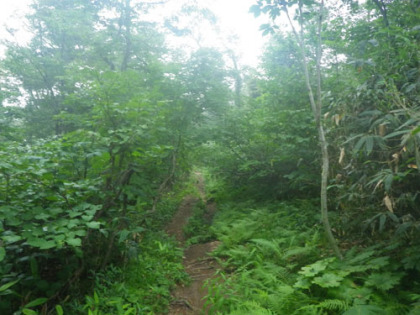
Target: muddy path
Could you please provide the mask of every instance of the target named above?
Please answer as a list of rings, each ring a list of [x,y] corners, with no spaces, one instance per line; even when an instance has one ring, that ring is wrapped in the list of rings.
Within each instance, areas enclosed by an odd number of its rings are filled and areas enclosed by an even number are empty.
[[[211,252],[219,245],[218,241],[192,245],[184,249],[184,253],[183,264],[186,271],[191,277],[191,283],[188,285],[178,285],[172,293],[172,299],[168,314],[204,314],[208,313],[204,309],[205,302],[204,298],[207,294],[207,290],[203,286],[206,280],[212,277],[218,268],[216,261],[208,255]],[[166,231],[169,235],[174,236],[179,243],[180,247],[184,246],[186,240],[183,231],[183,227],[187,224],[188,220],[192,215],[195,204],[199,202],[199,198],[190,195],[185,197],[169,225],[167,226]],[[195,173],[195,176],[200,197],[206,204],[206,208],[205,219],[211,220],[216,210],[216,205],[213,203],[206,203],[204,182],[203,176],[199,173]]]

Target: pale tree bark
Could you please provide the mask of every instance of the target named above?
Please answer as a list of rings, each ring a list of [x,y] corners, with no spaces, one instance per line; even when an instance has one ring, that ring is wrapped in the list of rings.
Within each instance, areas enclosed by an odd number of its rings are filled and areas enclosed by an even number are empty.
[[[302,64],[304,72],[306,86],[308,91],[309,100],[318,132],[319,143],[321,148],[322,160],[321,189],[320,195],[321,205],[321,213],[322,221],[327,238],[330,245],[335,254],[340,259],[344,259],[333,235],[329,221],[328,212],[328,200],[327,189],[329,169],[329,165],[328,144],[325,135],[325,133],[321,119],[322,100],[321,69],[322,48],[321,31],[323,18],[324,0],[321,0],[319,8],[319,13],[317,27],[316,58],[316,101],[315,98],[310,78],[308,62],[305,47],[303,28],[302,9],[302,2],[299,0],[299,34],[296,29],[288,12],[287,6],[284,4],[283,8],[286,13],[288,20],[298,44],[302,57]]]

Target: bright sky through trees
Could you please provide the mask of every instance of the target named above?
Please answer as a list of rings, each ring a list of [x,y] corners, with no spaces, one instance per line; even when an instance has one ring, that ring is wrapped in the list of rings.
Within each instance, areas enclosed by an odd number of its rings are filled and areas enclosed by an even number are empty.
[[[258,60],[264,41],[258,26],[263,23],[259,20],[255,19],[253,15],[249,13],[250,6],[254,4],[255,0],[198,0],[194,1],[188,0],[168,0],[166,4],[158,8],[166,13],[159,12],[158,19],[173,14],[171,11],[173,7],[180,7],[180,3],[197,4],[201,7],[206,7],[213,11],[219,20],[220,26],[219,28],[220,32],[216,37],[213,30],[204,31],[205,33],[201,35],[204,39],[203,43],[206,45],[213,45],[217,47],[225,46],[225,42],[229,42],[230,49],[234,49],[244,64],[255,66],[258,64]],[[24,0],[4,1],[0,1],[0,39],[11,38],[5,28],[21,29],[23,25],[21,17],[27,12],[31,0]],[[29,35],[24,32],[16,32],[15,39],[20,42],[24,42],[29,39]],[[232,37],[237,37],[235,41],[228,41]],[[0,54],[4,54],[4,49],[0,48]]]

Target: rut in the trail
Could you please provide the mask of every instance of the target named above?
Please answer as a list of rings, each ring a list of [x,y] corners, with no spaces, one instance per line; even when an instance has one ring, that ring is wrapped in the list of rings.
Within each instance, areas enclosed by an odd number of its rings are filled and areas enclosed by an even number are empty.
[[[186,272],[191,276],[191,284],[187,286],[178,285],[172,294],[173,298],[168,314],[207,314],[203,309],[205,302],[204,298],[208,291],[203,288],[205,281],[213,276],[218,267],[216,261],[207,255],[218,246],[218,242],[211,242],[209,243],[192,245],[184,250],[184,258],[183,262]],[[194,206],[199,200],[196,196],[186,196],[182,202],[177,212],[168,226],[166,230],[169,235],[174,236],[182,247],[186,241],[183,233],[183,228],[187,223],[192,214]],[[197,186],[199,190],[201,199],[206,202],[204,190],[204,181],[201,173],[195,173],[197,180]],[[215,204],[207,204],[206,216],[210,221],[216,210]]]

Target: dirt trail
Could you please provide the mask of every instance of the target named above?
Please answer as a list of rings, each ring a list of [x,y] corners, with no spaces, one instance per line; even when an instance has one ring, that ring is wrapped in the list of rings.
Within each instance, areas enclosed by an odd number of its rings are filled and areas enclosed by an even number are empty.
[[[173,299],[168,313],[169,315],[180,314],[206,314],[207,312],[203,310],[205,302],[203,299],[207,293],[206,289],[202,288],[206,280],[212,277],[218,267],[216,261],[207,255],[218,246],[219,241],[202,244],[192,245],[184,250],[184,258],[183,263],[186,271],[191,277],[191,284],[187,286],[178,285],[172,293]],[[174,236],[181,246],[184,246],[185,240],[183,233],[183,228],[187,223],[189,218],[192,214],[194,206],[199,200],[196,196],[186,196],[182,202],[177,212],[170,223],[167,227],[166,232],[170,235]],[[195,173],[197,180],[197,186],[199,190],[201,199],[206,202],[203,176],[199,173]],[[211,203],[206,205],[206,219],[211,220],[216,210],[215,204]]]

